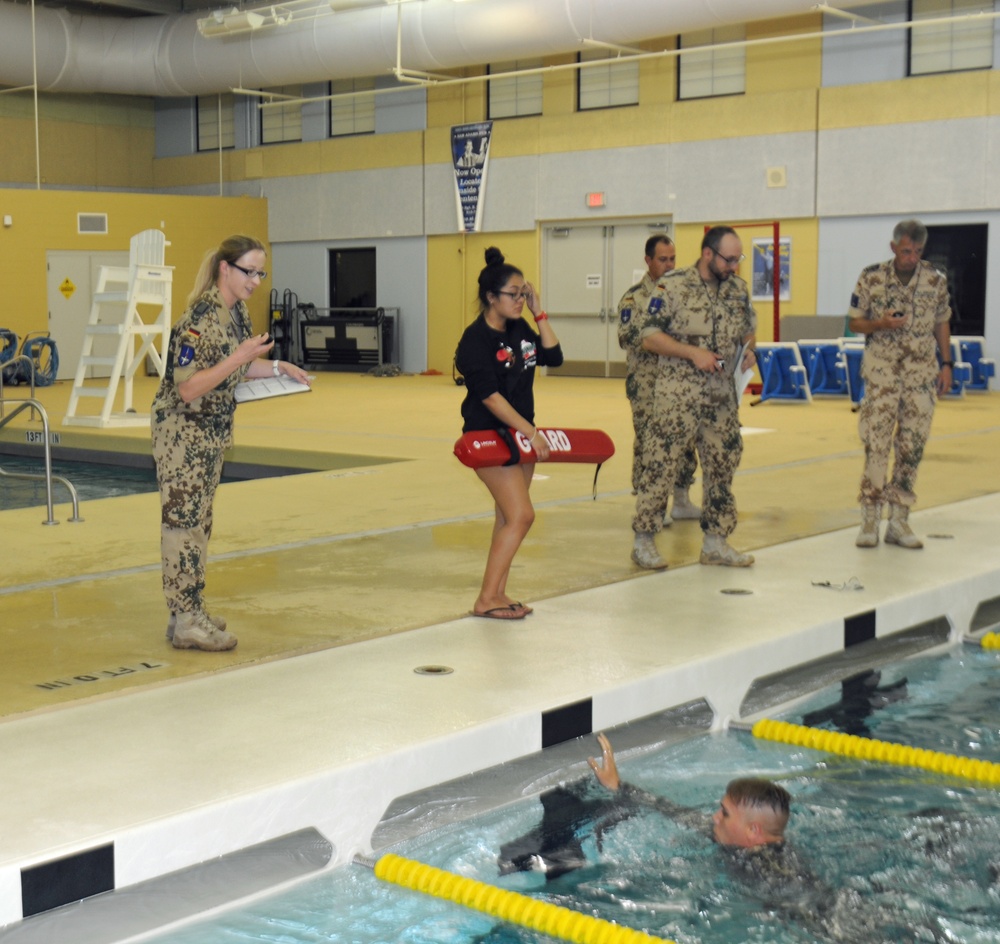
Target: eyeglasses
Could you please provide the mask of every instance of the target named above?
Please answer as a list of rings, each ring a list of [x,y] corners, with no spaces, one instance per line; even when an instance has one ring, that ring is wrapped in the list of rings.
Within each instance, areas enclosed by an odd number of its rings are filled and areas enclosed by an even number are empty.
[[[497,294],[509,296],[515,301],[520,301],[527,300],[530,296],[530,292],[522,292],[518,293],[500,290]]]
[[[725,263],[731,267],[736,267],[746,258],[744,254],[741,254],[737,257],[729,257],[725,256],[713,249],[711,250],[713,254],[723,260]]]
[[[248,269],[243,267],[235,263],[229,263],[230,266],[242,272],[249,278],[258,278],[262,280],[266,278],[267,274],[266,270]]]

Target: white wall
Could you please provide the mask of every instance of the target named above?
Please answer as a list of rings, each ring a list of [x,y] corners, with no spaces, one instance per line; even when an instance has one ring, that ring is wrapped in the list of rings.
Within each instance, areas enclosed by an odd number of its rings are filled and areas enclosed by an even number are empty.
[[[275,241],[272,236],[271,248],[273,273],[271,281],[280,301],[286,289],[293,291],[301,304],[311,303],[320,308],[329,307],[329,250],[341,248],[374,247],[376,251],[376,297],[379,307],[401,309],[395,325],[397,351],[400,356],[400,366],[405,372],[419,373],[427,368],[427,254],[425,241],[421,238],[305,241],[306,242]]]
[[[846,315],[850,298],[860,273],[865,266],[891,258],[890,242],[894,225],[909,214],[896,214],[820,220],[819,230],[819,254],[817,300],[817,314],[832,315]],[[1000,312],[996,309],[1000,301],[1000,219],[1000,210],[957,213],[920,213],[919,218],[927,225],[986,223],[990,226],[990,238],[988,243],[985,330],[988,356],[1000,361]]]

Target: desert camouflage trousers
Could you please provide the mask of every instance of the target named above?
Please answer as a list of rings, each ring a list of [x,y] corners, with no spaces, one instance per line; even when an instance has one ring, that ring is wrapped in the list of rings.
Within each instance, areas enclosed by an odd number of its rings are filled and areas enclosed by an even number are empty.
[[[736,505],[731,485],[742,454],[742,440],[734,385],[730,374],[711,376],[699,373],[682,378],[661,374],[657,382],[655,410],[643,439],[643,467],[637,494],[633,530],[638,533],[654,533],[660,531],[669,498],[675,486],[681,483],[682,468],[694,449],[701,464],[703,485],[701,527],[705,533],[727,537],[735,530],[737,519]]]
[[[171,613],[190,612],[203,608],[208,543],[212,529],[214,496],[221,477],[224,455],[229,439],[228,431],[205,427],[183,416],[168,415],[152,424],[152,451],[156,466],[161,505],[161,548],[163,593]]]
[[[869,372],[865,377],[865,390],[859,413],[859,431],[865,453],[864,469],[860,486],[859,501],[863,504],[894,504],[909,507],[916,502],[915,487],[918,469],[930,431],[936,400],[935,379],[932,374],[926,381],[927,371],[906,370],[896,373],[886,370]],[[887,482],[890,450],[894,453],[892,476]]]
[[[634,433],[632,475],[632,490],[638,492],[641,480],[644,452],[647,447],[644,443],[645,437],[649,435],[653,425],[650,420],[652,412],[649,406],[653,400],[651,395],[644,400],[630,399]],[[674,487],[688,489],[694,482],[697,463],[697,459],[693,445],[683,455],[677,470]]]

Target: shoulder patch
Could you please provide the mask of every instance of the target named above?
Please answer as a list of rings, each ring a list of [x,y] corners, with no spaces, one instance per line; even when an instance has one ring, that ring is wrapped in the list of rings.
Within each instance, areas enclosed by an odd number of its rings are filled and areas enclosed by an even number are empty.
[[[656,296],[650,299],[647,310],[651,314],[655,314],[660,311],[663,306],[663,297]]]
[[[626,324],[630,322],[632,315],[632,311],[630,307],[627,307],[620,310],[620,320],[621,324]]]

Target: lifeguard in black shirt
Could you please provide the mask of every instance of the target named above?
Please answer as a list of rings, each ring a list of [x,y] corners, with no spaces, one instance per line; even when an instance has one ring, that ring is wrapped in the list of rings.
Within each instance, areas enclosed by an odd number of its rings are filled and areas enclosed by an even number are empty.
[[[539,460],[548,459],[549,445],[534,425],[533,379],[536,366],[559,366],[563,359],[561,348],[533,285],[525,280],[522,271],[507,263],[499,249],[492,247],[485,252],[486,265],[478,276],[479,317],[465,330],[456,351],[456,366],[465,379],[467,392],[462,407],[463,431],[512,429],[529,441]],[[523,619],[532,609],[508,596],[506,588],[511,562],[535,519],[529,492],[534,462],[475,469],[495,500],[496,517],[483,582],[471,613],[476,616],[506,620]],[[521,315],[526,304],[538,330],[533,330]]]

